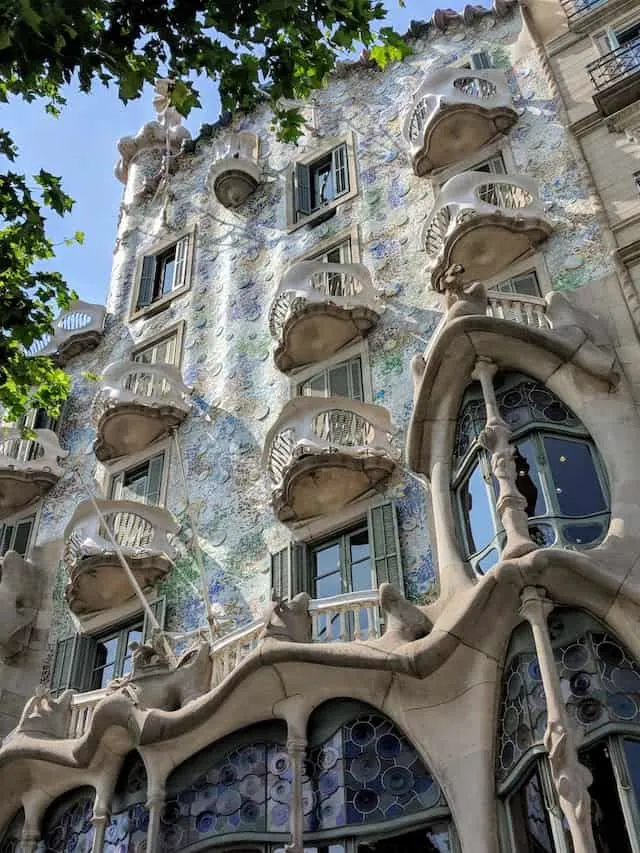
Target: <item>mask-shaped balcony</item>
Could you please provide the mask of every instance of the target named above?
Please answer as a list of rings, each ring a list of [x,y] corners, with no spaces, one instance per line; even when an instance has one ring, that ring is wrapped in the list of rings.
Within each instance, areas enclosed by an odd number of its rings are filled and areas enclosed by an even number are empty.
[[[334,512],[376,490],[382,490],[395,469],[397,454],[391,444],[391,435],[394,430],[388,410],[342,397],[298,397],[288,402],[266,438],[263,462],[268,471],[272,488],[272,504],[279,521],[293,524]]]
[[[68,452],[61,448],[57,435],[49,429],[35,429],[35,438],[22,438],[19,430],[12,428],[0,431],[0,515],[15,511],[30,504],[41,497],[52,488],[64,472],[58,463],[67,456]]]
[[[518,119],[503,72],[495,70],[477,70],[442,68],[429,75],[414,95],[413,102],[404,122],[403,135],[409,148],[411,162],[415,173],[420,176],[467,158],[511,128]]]
[[[258,186],[260,179],[260,172],[258,164],[259,150],[259,138],[255,133],[245,131],[231,134],[228,138],[218,141],[214,149],[214,162],[208,173],[206,183],[208,189],[213,192],[217,200],[224,206],[232,209],[241,205]]]
[[[368,269],[360,264],[327,263],[320,261],[302,261],[293,265],[284,275],[270,308],[269,323],[272,337],[277,341],[273,358],[278,369],[286,373],[301,366],[326,360],[348,344],[366,336],[379,320],[382,309],[376,298],[376,292]]]
[[[92,404],[92,419],[97,435],[94,445],[95,456],[102,462],[138,452],[169,433],[172,428],[180,424],[190,411],[189,390],[183,383],[180,372],[174,366],[165,364],[145,364],[137,362],[111,363],[103,372],[100,388]]]
[[[114,546],[110,540],[91,501],[87,500],[79,503],[64,533],[65,544],[63,560],[69,579],[65,592],[69,607],[74,614],[82,615],[118,606],[133,598],[134,592]],[[131,501],[111,501],[97,500],[97,506],[143,591],[149,589],[166,577],[170,570],[173,552],[167,536],[178,534],[179,526],[170,513],[165,509]]]
[[[71,303],[68,309],[62,312],[54,323],[54,335],[46,335],[41,339],[33,343],[28,352],[29,356],[51,356],[57,364],[61,366],[65,364],[73,357],[83,352],[97,347],[103,335],[105,312],[104,306],[92,304],[78,300]]]
[[[435,261],[430,278],[433,289],[443,291],[441,280],[446,270],[456,263],[463,267],[462,283],[491,278],[530,253],[552,233],[552,227],[538,198],[536,183],[520,175],[496,175],[483,172],[468,171],[457,175],[445,183],[425,226],[424,243],[427,253]]]

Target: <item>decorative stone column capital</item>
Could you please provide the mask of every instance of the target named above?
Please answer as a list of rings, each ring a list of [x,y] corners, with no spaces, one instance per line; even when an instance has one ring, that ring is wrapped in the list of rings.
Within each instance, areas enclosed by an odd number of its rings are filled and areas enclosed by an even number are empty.
[[[148,796],[145,804],[148,809],[150,809],[155,806],[162,805],[164,804],[166,797],[166,791],[163,789],[157,789],[151,791]]]
[[[546,591],[543,587],[528,586],[523,589],[521,595],[521,606],[519,612],[530,624],[546,628],[548,618],[555,605],[547,596]]]
[[[478,381],[483,382],[483,379],[491,381],[494,377],[498,370],[498,367],[493,360],[485,356],[481,356],[476,360],[474,368],[471,374],[471,378]]]
[[[290,736],[287,741],[287,750],[290,754],[295,753],[306,753],[308,743],[306,738],[297,736]]]

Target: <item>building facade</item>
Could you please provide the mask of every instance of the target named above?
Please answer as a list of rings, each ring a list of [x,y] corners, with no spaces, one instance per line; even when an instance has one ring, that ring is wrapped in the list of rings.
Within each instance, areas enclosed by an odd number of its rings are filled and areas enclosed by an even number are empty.
[[[116,175],[124,190],[106,307],[75,303],[32,354],[51,354],[73,377],[72,393],[57,424],[36,411],[25,424],[35,432],[5,431],[0,449],[0,735],[0,851],[224,851],[228,853],[413,853],[640,853],[640,455],[640,304],[640,131],[640,14],[628,0],[496,0],[493,9],[439,10],[407,33],[412,55],[380,72],[365,58],[342,66],[303,108],[304,134],[297,147],[276,140],[267,108],[202,127],[194,139],[168,104],[168,80],[156,84],[155,119],[119,142]]]

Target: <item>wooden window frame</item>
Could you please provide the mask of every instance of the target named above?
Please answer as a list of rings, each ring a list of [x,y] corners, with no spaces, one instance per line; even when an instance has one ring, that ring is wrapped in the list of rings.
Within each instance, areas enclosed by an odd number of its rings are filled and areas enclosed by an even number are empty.
[[[173,299],[188,292],[191,286],[192,272],[197,231],[193,227],[184,231],[179,234],[155,243],[147,247],[138,255],[129,310],[129,321],[134,320],[154,314],[164,309]],[[156,259],[163,256],[174,246],[178,246],[183,240],[187,240],[186,244],[183,270],[181,276],[182,283],[170,291],[143,305],[139,305],[140,293],[143,282],[143,277],[146,273],[145,265],[149,259]]]
[[[500,274],[491,278],[486,281],[486,286],[488,290],[497,290],[498,285],[508,280],[531,272],[535,273],[537,279],[541,298],[552,291],[552,284],[545,261],[544,256],[541,252],[527,256],[500,273]]]
[[[171,463],[171,439],[166,437],[137,453],[124,457],[105,467],[104,493],[108,496],[107,500],[116,500],[112,497],[115,480],[121,475],[144,464],[160,454],[164,454],[164,459],[159,494],[159,500],[156,506],[166,507],[169,474]]]
[[[131,351],[131,360],[136,361],[138,356],[147,350],[163,343],[174,336],[176,340],[175,349],[176,356],[173,363],[176,368],[180,369],[182,363],[183,351],[183,344],[186,321],[180,321],[156,334],[138,341]]]

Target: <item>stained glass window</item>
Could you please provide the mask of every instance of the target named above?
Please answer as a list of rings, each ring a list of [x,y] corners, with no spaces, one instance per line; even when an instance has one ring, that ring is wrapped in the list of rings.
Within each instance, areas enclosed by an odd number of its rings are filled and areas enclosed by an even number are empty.
[[[110,819],[105,831],[105,839],[102,853],[143,853],[146,849],[146,839],[149,820],[149,812],[145,804],[147,797],[147,778],[144,764],[139,754],[135,752],[126,757],[116,786]]]
[[[595,544],[605,536],[609,521],[607,488],[596,450],[583,425],[574,413],[548,389],[533,379],[516,374],[498,374],[495,379],[496,397],[501,416],[512,430],[517,477],[516,486],[525,499],[531,539],[540,547],[559,546],[583,547]],[[498,491],[491,470],[489,453],[481,447],[478,438],[486,423],[486,411],[479,383],[475,382],[468,389],[463,400],[457,423],[454,450],[454,474],[453,483],[465,551],[473,567],[481,574],[497,562],[505,537],[497,508]]]
[[[7,827],[0,841],[0,853],[18,853],[21,841],[25,818],[24,810],[20,809],[13,818]]]
[[[292,776],[288,754],[282,745],[263,741],[233,749],[221,755],[206,766],[206,755],[198,758],[199,774],[188,784],[183,786],[169,785],[169,793],[161,818],[160,849],[169,853],[187,848],[191,845],[211,837],[239,833],[287,833],[289,829],[289,806]]]
[[[94,838],[93,813],[94,790],[83,788],[64,795],[54,802],[47,812],[43,824],[42,839],[46,853],[91,853]]]
[[[312,750],[303,787],[304,793],[305,830],[311,832],[327,830],[342,826],[354,826],[371,823],[379,823],[441,807],[446,809],[446,803],[438,784],[406,737],[387,718],[375,713],[361,715],[344,724],[321,744]]]

